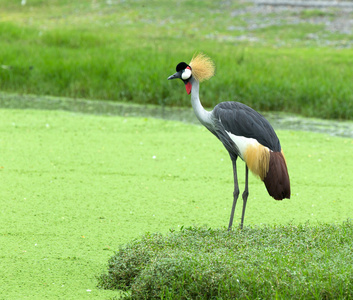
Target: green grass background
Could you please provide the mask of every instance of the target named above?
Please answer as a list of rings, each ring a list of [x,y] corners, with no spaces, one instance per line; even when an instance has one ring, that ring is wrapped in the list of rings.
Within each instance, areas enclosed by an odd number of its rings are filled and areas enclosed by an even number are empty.
[[[307,22],[310,17],[335,18],[340,14],[337,10],[308,10],[304,13],[290,11],[265,15],[241,11],[253,4],[235,1],[159,1],[82,1],[32,0],[22,7],[20,1],[0,0],[1,9],[0,14],[0,90],[9,92],[121,101],[139,103],[149,103],[172,106],[189,106],[189,98],[183,97],[181,84],[172,84],[165,79],[173,73],[177,64],[182,61],[189,62],[194,52],[203,51],[213,58],[217,67],[216,76],[200,88],[204,106],[211,107],[221,101],[232,100],[242,101],[259,111],[284,111],[323,118],[344,119],[353,119],[353,101],[351,82],[353,77],[352,50],[349,46],[353,39],[351,32],[344,34],[330,31],[322,24],[315,24]],[[292,25],[287,19],[294,16],[300,21]],[[275,20],[273,25],[267,25],[270,19]],[[312,40],[311,34],[318,38]]]
[[[110,298],[117,292],[96,289],[97,277],[106,267],[107,260],[120,245],[147,232],[166,232],[171,228],[177,229],[182,226],[203,225],[226,228],[231,208],[233,187],[231,166],[226,149],[203,127],[176,122],[144,118],[109,117],[57,111],[19,110],[2,109],[0,113],[0,180],[1,184],[0,251],[0,272],[1,299],[77,298]],[[353,142],[351,138],[337,138],[322,134],[279,130],[278,134],[287,158],[292,187],[292,199],[278,202],[269,197],[262,182],[250,175],[250,193],[244,225],[302,223],[307,221],[314,225],[318,222],[339,223],[350,218],[353,211],[351,157]],[[238,171],[241,189],[244,185],[244,165],[240,161]],[[239,204],[236,211],[235,227],[239,221],[241,210]]]

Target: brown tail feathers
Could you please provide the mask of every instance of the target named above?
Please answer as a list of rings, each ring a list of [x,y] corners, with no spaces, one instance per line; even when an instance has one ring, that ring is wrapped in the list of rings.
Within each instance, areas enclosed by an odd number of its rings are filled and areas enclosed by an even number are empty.
[[[270,151],[270,155],[269,166],[267,174],[263,180],[268,192],[273,198],[277,200],[281,200],[285,198],[290,198],[290,181],[287,168],[286,163],[283,152],[274,152]]]

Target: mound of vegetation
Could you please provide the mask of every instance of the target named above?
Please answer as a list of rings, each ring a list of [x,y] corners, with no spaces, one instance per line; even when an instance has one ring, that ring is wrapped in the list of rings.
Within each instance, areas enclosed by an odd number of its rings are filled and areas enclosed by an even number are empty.
[[[214,229],[202,227],[183,228],[179,231],[171,231],[167,235],[146,233],[143,237],[121,247],[109,261],[108,272],[99,276],[99,286],[106,289],[118,289],[128,291],[124,297],[134,299],[243,299],[353,299],[353,225],[350,220],[341,224],[322,224],[314,226],[307,224],[302,225],[250,227],[229,232],[224,229]]]

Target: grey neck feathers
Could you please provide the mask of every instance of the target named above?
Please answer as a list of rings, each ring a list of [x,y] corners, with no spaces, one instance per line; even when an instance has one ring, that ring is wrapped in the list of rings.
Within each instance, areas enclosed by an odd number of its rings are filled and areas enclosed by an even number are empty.
[[[200,122],[205,126],[211,124],[211,112],[205,110],[202,105],[199,98],[199,82],[193,78],[192,77],[191,85],[192,83],[191,96],[191,103],[195,114]]]

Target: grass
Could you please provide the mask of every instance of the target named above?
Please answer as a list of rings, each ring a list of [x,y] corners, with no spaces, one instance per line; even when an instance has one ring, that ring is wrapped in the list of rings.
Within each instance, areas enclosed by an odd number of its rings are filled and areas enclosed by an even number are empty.
[[[168,121],[145,118],[132,118],[104,116],[57,111],[0,109],[0,179],[1,183],[0,242],[1,297],[6,299],[87,298],[105,299],[116,296],[118,292],[97,288],[97,276],[103,272],[108,260],[120,246],[148,232],[168,232],[170,228],[178,229],[195,225],[217,228],[227,225],[232,199],[232,171],[227,152],[219,142],[203,127]],[[245,227],[254,226],[270,229],[274,226],[296,226],[307,222],[314,227],[323,223],[334,224],[332,228],[343,228],[340,224],[350,218],[353,210],[352,193],[352,138],[337,138],[322,134],[291,131],[278,131],[288,164],[292,187],[292,198],[278,203],[268,196],[265,187],[261,182],[250,176],[250,192],[245,219]],[[240,187],[244,187],[243,165],[239,163],[239,177]],[[236,209],[235,227],[241,213],[241,204]]]
[[[352,48],[342,49],[336,45],[346,44],[353,40],[351,34],[333,34],[321,25],[306,23],[308,16],[325,17],[329,14],[335,16],[337,11],[317,13],[321,10],[310,10],[297,17],[303,21],[292,25],[285,20],[286,14],[270,16],[278,22],[270,25],[261,14],[233,14],[252,4],[233,2],[223,2],[220,6],[212,1],[130,1],[121,3],[116,1],[27,1],[27,5],[21,6],[19,1],[0,0],[2,8],[0,15],[0,37],[3,42],[0,52],[0,87],[1,91],[35,94],[156,104],[171,106],[189,106],[189,100],[180,84],[172,84],[166,80],[180,61],[189,61],[195,51],[203,51],[213,58],[217,67],[217,76],[200,88],[204,105],[210,107],[223,100],[240,100],[261,111],[282,110],[320,118],[353,119],[353,102],[351,90],[351,79],[353,75]],[[316,44],[327,40],[333,45],[324,47]],[[317,36],[317,40],[307,39],[311,35]]]
[[[331,18],[335,17],[335,13],[337,13],[333,10],[328,10],[312,9],[308,9],[300,12],[300,16],[305,19],[308,18],[314,18],[327,17]]]
[[[351,253],[353,230],[352,221],[337,225],[321,224],[317,226],[302,225],[249,227],[242,231],[238,230],[229,233],[223,229],[200,228],[192,227],[175,231],[165,235],[149,233],[123,246],[119,250],[109,261],[108,273],[102,274],[99,279],[100,286],[109,289],[123,289],[131,292],[124,296],[129,299],[349,299],[353,297],[353,272],[351,266],[353,262]]]

